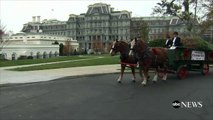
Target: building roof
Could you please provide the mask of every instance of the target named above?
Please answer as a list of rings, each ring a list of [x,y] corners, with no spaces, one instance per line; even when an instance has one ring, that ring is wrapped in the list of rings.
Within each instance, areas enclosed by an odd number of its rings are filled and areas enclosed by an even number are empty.
[[[161,17],[151,16],[149,17],[133,17],[132,18],[131,17],[132,21],[144,20],[145,21],[158,20],[170,20],[174,17]]]
[[[101,3],[96,3],[88,6],[88,10],[87,10],[86,14],[93,14],[98,13],[103,14],[107,14],[111,13],[110,5],[109,4]]]
[[[57,25],[66,24],[66,21],[60,21],[56,19],[50,19],[48,20],[46,19],[42,21],[42,25]]]

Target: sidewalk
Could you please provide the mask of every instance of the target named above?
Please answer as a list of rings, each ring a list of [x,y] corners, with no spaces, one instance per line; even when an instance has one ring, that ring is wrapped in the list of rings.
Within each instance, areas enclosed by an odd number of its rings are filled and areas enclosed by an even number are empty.
[[[114,73],[119,72],[120,66],[121,65],[118,64],[114,65],[108,65],[92,66],[78,67],[66,68],[54,69],[46,70],[28,71],[15,71],[5,70],[11,68],[19,67],[21,66],[8,67],[0,68],[0,84],[4,84],[23,83],[30,83],[35,82],[48,81],[63,77],[70,76],[77,76],[86,75],[99,74],[110,73]]]

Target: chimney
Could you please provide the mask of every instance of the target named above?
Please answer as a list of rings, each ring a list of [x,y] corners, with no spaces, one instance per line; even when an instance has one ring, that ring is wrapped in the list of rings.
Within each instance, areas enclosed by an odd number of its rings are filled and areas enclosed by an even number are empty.
[[[36,20],[36,16],[32,16],[32,22],[35,22]]]
[[[40,22],[40,17],[42,16],[37,16],[37,22],[41,23]]]

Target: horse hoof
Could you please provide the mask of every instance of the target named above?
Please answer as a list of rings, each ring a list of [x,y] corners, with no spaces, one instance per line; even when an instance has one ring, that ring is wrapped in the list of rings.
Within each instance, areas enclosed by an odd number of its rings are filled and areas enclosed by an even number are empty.
[[[154,81],[152,82],[155,84],[158,82]]]
[[[121,81],[118,81],[118,83],[121,83]]]
[[[147,85],[143,83],[140,85],[145,86]]]
[[[134,83],[137,81],[133,80],[131,81]]]

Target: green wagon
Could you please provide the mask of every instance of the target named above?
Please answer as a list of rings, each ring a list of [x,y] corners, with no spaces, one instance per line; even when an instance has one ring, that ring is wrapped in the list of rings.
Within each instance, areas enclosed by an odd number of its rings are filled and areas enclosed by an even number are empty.
[[[176,73],[178,78],[180,79],[184,79],[187,75],[189,70],[190,71],[197,71],[204,75],[207,75],[209,72],[209,65],[212,64],[213,64],[213,51],[209,50],[205,50],[188,48],[181,47],[177,47],[175,48],[171,48],[167,50],[168,54],[168,67],[170,72]]]

